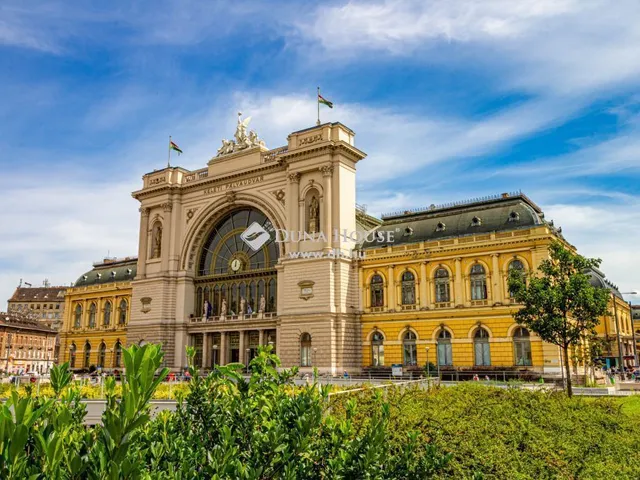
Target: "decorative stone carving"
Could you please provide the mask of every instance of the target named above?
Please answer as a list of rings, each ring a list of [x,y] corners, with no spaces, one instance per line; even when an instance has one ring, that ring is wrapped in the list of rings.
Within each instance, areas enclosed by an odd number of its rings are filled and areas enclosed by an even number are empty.
[[[225,194],[225,198],[228,203],[233,204],[235,203],[237,197],[236,193],[232,190],[231,191],[227,191]]]
[[[187,217],[186,223],[190,223],[188,222],[194,217],[195,213],[198,209],[198,207],[194,207],[187,210],[186,215],[186,219]]]
[[[275,197],[277,201],[279,201],[284,207],[285,205],[285,194],[284,190],[281,189],[276,191],[271,192]]]
[[[299,183],[300,179],[300,173],[296,172],[288,174],[288,179],[290,183]]]
[[[305,301],[313,297],[313,286],[316,282],[309,280],[304,280],[297,283],[300,288],[300,293],[299,297]]]
[[[238,112],[238,118],[236,131],[234,135],[234,140],[223,139],[221,147],[218,149],[217,154],[218,157],[252,147],[266,147],[265,142],[259,138],[255,131],[248,131],[247,128],[252,117],[248,117],[241,121],[242,112]]]
[[[264,296],[264,294],[263,293],[260,297],[259,302],[259,308],[258,312],[260,313],[264,313],[265,311],[266,304],[266,300]]]
[[[307,233],[317,233],[319,229],[319,203],[315,194],[311,199],[309,204],[308,213],[308,218]]]
[[[227,308],[227,303],[225,298],[223,298],[221,303],[220,314],[221,317],[225,317],[226,316]]]
[[[147,207],[141,207],[140,206],[139,211],[143,217],[147,217],[150,215],[150,211],[151,209]]]
[[[141,297],[142,310],[141,308],[142,313],[148,313],[151,309],[150,305],[152,301],[151,297],[143,297],[142,299]]]
[[[151,258],[160,258],[161,254],[162,236],[163,232],[162,231],[162,225],[159,223],[155,223],[152,233],[152,241]]]
[[[161,204],[162,209],[163,207],[164,212],[171,212],[173,207],[173,204],[170,202],[165,203]]]
[[[326,165],[319,168],[319,169],[324,177],[332,176],[334,168],[332,165]]]
[[[246,301],[244,297],[241,297],[240,302],[240,304],[239,315],[244,316],[246,309]]]

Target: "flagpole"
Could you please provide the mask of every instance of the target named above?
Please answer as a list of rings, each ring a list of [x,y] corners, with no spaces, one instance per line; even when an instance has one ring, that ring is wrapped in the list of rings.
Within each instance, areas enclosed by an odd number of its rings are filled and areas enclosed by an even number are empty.
[[[319,102],[320,94],[320,89],[318,85],[317,90],[317,124],[318,126],[321,124],[320,119],[320,100]]]
[[[168,159],[167,168],[170,168],[171,149],[171,140],[172,138],[170,134],[169,138],[168,153]]]

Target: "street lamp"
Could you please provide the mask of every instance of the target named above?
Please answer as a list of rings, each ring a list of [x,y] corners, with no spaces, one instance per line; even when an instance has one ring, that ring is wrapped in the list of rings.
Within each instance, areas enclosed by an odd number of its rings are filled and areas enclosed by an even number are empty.
[[[219,364],[218,357],[218,352],[219,346],[216,344],[214,344],[212,348],[212,349],[214,353],[213,364],[212,366],[218,365]]]
[[[249,364],[250,348],[246,348],[246,371],[248,374],[249,370]]]
[[[427,345],[425,348],[426,353],[426,357],[427,375],[427,384],[429,388],[430,380],[430,374],[429,355],[429,351],[430,349]]]

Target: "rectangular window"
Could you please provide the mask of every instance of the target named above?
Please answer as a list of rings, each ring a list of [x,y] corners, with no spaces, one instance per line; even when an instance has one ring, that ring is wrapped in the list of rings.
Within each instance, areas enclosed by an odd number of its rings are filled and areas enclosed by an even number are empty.
[[[490,351],[490,347],[488,342],[475,342],[474,346],[475,354],[475,365],[480,366],[491,366]]]
[[[437,348],[438,358],[438,362],[440,366],[452,366],[452,346],[450,342],[439,342]]]

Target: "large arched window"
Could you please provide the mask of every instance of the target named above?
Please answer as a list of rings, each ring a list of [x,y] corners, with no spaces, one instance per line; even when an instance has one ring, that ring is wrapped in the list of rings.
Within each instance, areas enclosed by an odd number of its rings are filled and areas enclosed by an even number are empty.
[[[84,362],[83,367],[85,368],[89,368],[90,364],[91,348],[91,344],[87,341],[85,345],[84,354]]]
[[[105,367],[106,355],[106,345],[103,341],[99,346],[98,357],[98,361],[97,366],[103,368]]]
[[[509,273],[514,270],[520,272],[520,273],[524,273],[524,264],[518,259],[514,259],[509,263],[508,267],[508,271]],[[513,299],[515,292],[511,289],[509,289],[509,296]]]
[[[474,337],[474,357],[476,366],[490,366],[491,364],[490,350],[489,335],[486,329],[481,327],[476,330]]]
[[[417,338],[415,334],[411,330],[407,330],[403,337],[403,360],[404,364],[409,366],[417,364],[417,351],[416,342]]]
[[[263,313],[277,311],[277,276],[275,268],[279,255],[279,244],[275,242],[275,230],[269,219],[261,212],[254,208],[244,207],[225,214],[213,227],[203,243],[197,265],[194,296],[197,305],[195,310],[199,317],[204,315],[205,303],[209,302],[211,316],[228,315],[239,315],[242,306],[245,314],[256,313],[261,309]],[[222,312],[223,304],[226,311]]]
[[[114,347],[114,368],[118,368],[121,366],[122,348],[120,341],[117,341]]]
[[[69,360],[70,368],[75,368],[76,366],[76,361],[77,347],[74,342],[73,344],[72,342],[69,353]]]
[[[529,331],[523,327],[517,327],[513,336],[515,365],[520,366],[532,366],[532,358],[530,336]]]
[[[438,268],[435,273],[434,277],[436,302],[439,303],[450,302],[450,282],[449,275],[448,271],[444,268]]]
[[[127,301],[123,299],[120,303],[119,307],[118,318],[118,324],[121,325],[125,325],[127,322],[127,313],[128,305]]]
[[[372,336],[372,366],[384,366],[384,335],[380,332],[375,332]]]
[[[371,279],[370,285],[371,301],[371,307],[382,307],[384,304],[384,295],[383,288],[384,282],[382,276],[376,273]]]
[[[452,355],[451,334],[446,329],[442,328],[438,336],[437,345],[437,361],[440,366],[450,366],[453,364],[452,359]]]
[[[486,275],[484,267],[480,264],[476,264],[472,266],[470,274],[471,294],[471,299],[474,301],[487,299],[487,288]]]
[[[96,316],[97,308],[95,303],[92,303],[89,309],[89,328],[95,328],[96,324]]]
[[[405,271],[402,276],[401,289],[402,287],[402,305],[413,305],[416,303],[415,292],[415,278],[412,272],[408,271]]]
[[[300,340],[300,363],[302,367],[308,367],[312,365],[311,350],[312,346],[312,342],[311,337],[309,333],[302,333]]]
[[[74,328],[81,328],[82,322],[82,307],[79,303],[75,308],[74,319]]]
[[[109,326],[111,321],[112,305],[110,301],[106,301],[103,314],[103,325],[105,326]]]

